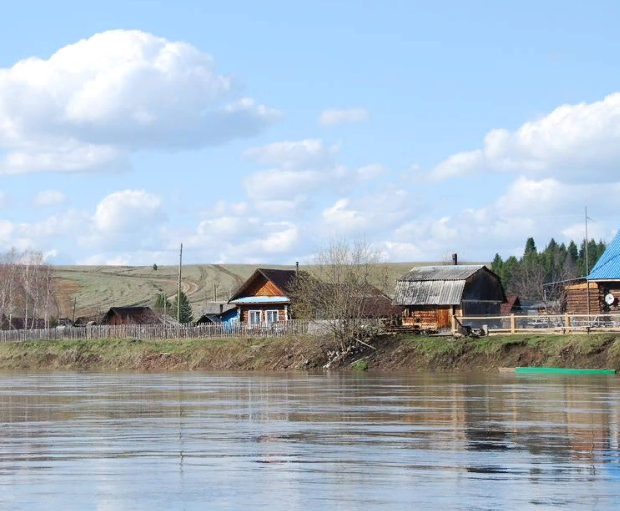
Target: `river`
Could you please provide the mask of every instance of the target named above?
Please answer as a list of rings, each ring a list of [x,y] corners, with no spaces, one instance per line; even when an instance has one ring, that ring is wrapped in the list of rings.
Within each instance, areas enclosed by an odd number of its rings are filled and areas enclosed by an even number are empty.
[[[0,373],[0,510],[140,510],[267,509],[271,510],[478,509],[620,509],[620,379],[612,376],[541,377],[509,375],[393,374],[234,374],[188,373],[176,374]]]

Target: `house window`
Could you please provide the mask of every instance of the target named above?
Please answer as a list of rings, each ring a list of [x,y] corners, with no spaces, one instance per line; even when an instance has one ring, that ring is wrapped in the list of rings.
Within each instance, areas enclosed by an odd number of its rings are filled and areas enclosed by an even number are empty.
[[[278,311],[276,310],[267,310],[266,313],[266,320],[267,324],[278,322]]]
[[[261,311],[259,310],[250,310],[249,313],[250,324],[253,325],[259,325],[261,320]]]

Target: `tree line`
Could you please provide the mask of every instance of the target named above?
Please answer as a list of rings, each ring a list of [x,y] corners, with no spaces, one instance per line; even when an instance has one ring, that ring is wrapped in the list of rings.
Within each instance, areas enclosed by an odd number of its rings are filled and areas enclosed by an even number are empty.
[[[559,286],[560,282],[586,276],[592,269],[605,250],[607,245],[602,241],[596,242],[593,238],[587,243],[588,264],[586,268],[586,248],[585,239],[579,247],[572,239],[568,245],[564,243],[559,244],[552,238],[543,250],[538,250],[534,239],[530,237],[526,242],[523,254],[520,258],[511,256],[505,260],[497,253],[494,258],[490,269],[501,278],[506,294],[515,294],[522,298],[537,300],[559,300],[564,286]]]
[[[20,328],[31,329],[52,327],[59,308],[52,281],[52,266],[45,261],[44,255],[40,252],[31,250],[20,252],[13,250],[0,255],[0,327],[5,329]]]

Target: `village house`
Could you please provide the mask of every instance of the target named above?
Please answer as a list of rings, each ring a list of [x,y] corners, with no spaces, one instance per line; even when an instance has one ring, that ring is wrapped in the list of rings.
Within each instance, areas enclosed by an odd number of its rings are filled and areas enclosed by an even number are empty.
[[[161,318],[153,311],[148,307],[112,307],[103,317],[101,321],[101,325],[136,325],[157,324],[161,324],[162,322]]]
[[[238,314],[236,305],[223,302],[211,302],[206,305],[200,318],[196,321],[196,325],[213,325],[234,326],[234,324],[238,322]]]
[[[452,316],[499,315],[502,303],[506,302],[506,296],[499,277],[484,265],[455,265],[427,266],[415,267],[397,281],[394,300],[395,304],[403,307],[403,324],[422,329],[440,330],[452,328]]]
[[[596,314],[608,312],[620,311],[620,232],[619,230],[614,239],[610,242],[605,251],[586,278],[576,279],[566,283],[565,290],[566,312],[570,314]]]
[[[297,270],[267,269],[259,268],[238,288],[229,301],[229,303],[235,305],[237,309],[237,318],[240,323],[252,325],[270,324],[278,322],[288,321],[291,317],[291,300],[288,294],[291,290],[297,274]]]

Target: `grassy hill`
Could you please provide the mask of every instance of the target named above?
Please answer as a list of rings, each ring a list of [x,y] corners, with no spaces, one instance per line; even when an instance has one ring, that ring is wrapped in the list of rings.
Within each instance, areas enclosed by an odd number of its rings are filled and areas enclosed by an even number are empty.
[[[90,266],[56,266],[54,282],[57,293],[61,317],[71,317],[74,298],[76,302],[76,317],[87,315],[103,313],[113,306],[125,306],[150,305],[156,293],[164,292],[172,298],[177,293],[178,266],[161,266],[155,271],[152,267]],[[188,296],[195,314],[200,312],[206,301],[227,300],[235,289],[252,274],[257,267],[291,269],[295,266],[229,264],[223,265],[211,264],[183,265],[183,290]],[[440,263],[417,263],[404,262],[386,264],[390,280],[395,283],[396,279],[417,265],[442,264]]]

